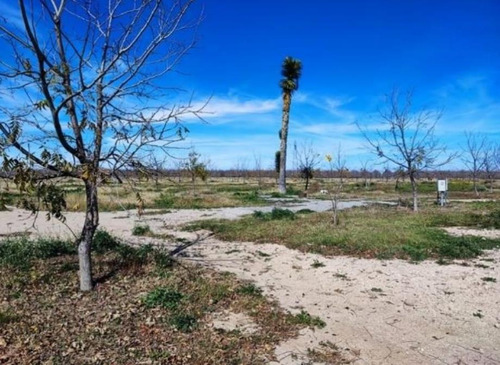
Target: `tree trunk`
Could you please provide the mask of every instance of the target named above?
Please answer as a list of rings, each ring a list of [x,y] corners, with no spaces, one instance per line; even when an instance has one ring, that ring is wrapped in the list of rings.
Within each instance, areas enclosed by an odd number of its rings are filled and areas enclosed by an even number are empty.
[[[284,194],[286,193],[286,164],[287,142],[289,120],[289,116],[291,100],[291,94],[284,91],[283,96],[282,124],[281,134],[280,153],[279,180],[278,185],[279,193]]]
[[[479,193],[477,187],[477,176],[475,172],[473,175],[473,186],[476,197],[479,197]]]
[[[416,212],[418,211],[418,202],[417,185],[415,177],[413,174],[410,174],[410,180],[412,189],[413,207],[413,211]]]
[[[79,268],[80,288],[81,291],[89,291],[93,289],[91,254],[91,250],[94,234],[98,226],[99,222],[97,190],[97,184],[95,181],[85,180],[86,202],[86,213],[84,225],[78,245]]]

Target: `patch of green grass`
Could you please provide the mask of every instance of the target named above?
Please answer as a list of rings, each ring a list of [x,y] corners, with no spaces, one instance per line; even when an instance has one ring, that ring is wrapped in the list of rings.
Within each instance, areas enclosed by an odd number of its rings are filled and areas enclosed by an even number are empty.
[[[297,211],[296,210],[295,214],[307,214],[316,213],[313,210],[309,209],[301,209]]]
[[[132,230],[132,235],[137,236],[146,236],[151,234],[152,233],[151,229],[149,225],[135,225]]]
[[[113,251],[113,250],[117,249],[120,244],[119,240],[114,236],[113,236],[108,232],[104,230],[97,230],[94,236],[92,249],[96,252],[101,254],[107,252]]]
[[[497,279],[496,281],[496,278],[490,277],[483,277],[480,279],[486,282],[491,282],[496,283]]]
[[[270,212],[255,211],[252,216],[257,219],[264,221],[281,220],[294,220],[296,217],[295,213],[290,210],[286,209],[278,208],[272,208],[274,209]]]
[[[380,293],[384,291],[380,288],[373,287],[372,289],[371,287],[371,291],[374,292]]]
[[[25,237],[17,237],[13,238],[8,238],[0,242],[0,264],[23,270],[27,270],[31,267],[34,260],[39,259],[45,259],[53,257],[76,254],[76,246],[71,242],[58,239],[46,238],[42,238],[35,240],[30,240]]]
[[[239,200],[244,203],[255,205],[261,205],[266,203],[265,199],[261,198],[259,194],[256,190],[248,192],[243,191],[239,191],[233,193],[234,197],[235,197]]]
[[[191,315],[185,314],[176,314],[170,318],[169,323],[178,330],[182,332],[188,333],[193,331],[196,327],[198,321],[196,317]]]
[[[134,247],[122,244],[115,249],[121,259],[121,263],[122,267],[135,268],[142,267],[147,263],[149,259],[156,251],[151,245],[145,245],[138,247]]]
[[[255,212],[252,216],[248,216],[236,221],[232,220],[210,220],[197,222],[186,227],[186,229],[207,229],[213,231],[218,238],[231,241],[271,242],[285,245],[290,248],[327,255],[350,255],[363,257],[387,259],[396,258],[405,258],[416,262],[430,258],[461,259],[477,257],[486,249],[500,248],[500,239],[489,239],[472,236],[455,237],[448,234],[439,227],[457,225],[478,227],[489,226],[495,222],[496,212],[494,205],[479,206],[475,209],[470,209],[466,204],[445,210],[434,207],[423,207],[418,214],[399,210],[394,207],[377,205],[350,209],[340,212],[342,225],[336,226],[331,225],[331,215],[327,213],[311,213],[300,217],[300,224],[293,220],[297,213],[282,209],[274,213]]]
[[[262,289],[258,287],[254,284],[253,283],[249,283],[249,284],[242,285],[241,287],[237,289],[237,292],[244,295],[255,296],[262,296]]]
[[[161,193],[159,197],[158,198],[154,200],[154,208],[164,209],[173,208],[175,204],[175,198],[173,194],[169,194]]]
[[[183,294],[177,291],[167,287],[159,287],[150,292],[143,298],[143,302],[148,308],[159,307],[170,310],[176,310],[184,296]]]
[[[326,324],[320,317],[311,315],[307,312],[303,310],[300,313],[292,317],[292,322],[299,324],[308,325],[306,326],[313,327],[323,328],[327,325]]]

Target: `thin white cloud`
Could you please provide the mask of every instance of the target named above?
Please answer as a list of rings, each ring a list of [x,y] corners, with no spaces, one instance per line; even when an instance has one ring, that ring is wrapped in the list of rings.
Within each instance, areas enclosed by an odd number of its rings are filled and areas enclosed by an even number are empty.
[[[218,97],[212,97],[203,111],[205,118],[216,118],[225,116],[257,114],[263,114],[279,110],[280,106],[280,99],[260,99],[242,100],[237,97],[226,98]]]

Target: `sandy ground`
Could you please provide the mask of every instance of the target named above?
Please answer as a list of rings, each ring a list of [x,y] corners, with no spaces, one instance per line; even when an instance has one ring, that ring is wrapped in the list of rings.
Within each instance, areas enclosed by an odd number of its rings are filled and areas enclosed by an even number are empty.
[[[500,364],[500,251],[491,251],[481,258],[444,266],[428,261],[416,265],[402,260],[381,261],[343,257],[327,257],[302,253],[276,244],[256,244],[245,242],[222,242],[215,239],[207,232],[188,233],[176,230],[176,226],[192,220],[207,218],[236,218],[257,208],[232,208],[226,209],[173,211],[163,215],[147,215],[139,219],[134,212],[101,213],[101,226],[114,233],[138,244],[151,242],[174,247],[172,243],[131,236],[131,228],[137,223],[148,224],[155,233],[166,233],[199,241],[183,253],[184,259],[219,270],[235,273],[241,279],[254,281],[265,293],[278,301],[282,307],[294,313],[304,310],[323,319],[327,324],[324,329],[303,330],[299,337],[278,346],[276,354],[280,364],[308,364],[307,349],[318,347],[321,342],[333,343],[356,364]],[[69,235],[68,226],[77,232],[83,221],[83,213],[67,214],[66,226],[56,221],[47,221],[41,215],[34,224],[28,212],[13,210],[9,212],[0,212],[0,235],[10,234],[27,230],[34,235]],[[306,208],[317,210],[328,210],[328,203],[309,201],[292,208],[296,210]],[[221,322],[237,322],[236,326],[253,326],[240,317],[227,312]],[[473,232],[454,229],[453,234],[481,234],[485,232]],[[310,266],[316,259],[325,265],[316,269]],[[494,278],[497,282],[483,281],[485,277]],[[499,235],[499,231],[489,231],[489,235]],[[364,202],[355,202],[344,206],[358,205]]]

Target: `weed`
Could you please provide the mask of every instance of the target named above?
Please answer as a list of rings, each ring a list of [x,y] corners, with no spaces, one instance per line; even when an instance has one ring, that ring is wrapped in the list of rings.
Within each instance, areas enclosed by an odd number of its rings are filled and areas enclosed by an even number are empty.
[[[297,214],[309,214],[316,213],[313,210],[309,209],[301,209],[295,212]]]
[[[149,225],[137,225],[133,227],[132,231],[132,235],[137,236],[146,236],[151,234],[152,233],[151,229]]]
[[[173,195],[161,193],[159,197],[159,198],[154,201],[154,207],[157,208],[164,209],[173,208],[175,200]]]
[[[483,264],[475,264],[474,266],[478,268],[488,269],[490,266]]]
[[[175,290],[173,290],[167,287],[159,287],[150,292],[143,298],[143,302],[148,308],[159,307],[170,310],[175,310],[183,298],[183,294]]]
[[[296,217],[295,213],[290,210],[286,209],[277,208],[273,208],[272,212],[265,213],[261,211],[255,211],[252,216],[257,219],[260,220],[264,221],[277,220],[294,220]]]
[[[256,252],[258,256],[263,257],[270,257],[271,255],[266,253],[259,250],[256,251]]]
[[[153,250],[153,257],[156,267],[160,269],[168,269],[173,267],[175,261],[174,260],[168,253],[162,250]]]
[[[316,268],[325,267],[325,264],[324,263],[319,261],[315,259],[313,263],[311,265],[312,268]]]
[[[121,245],[117,247],[116,251],[121,258],[121,263],[123,268],[137,268],[143,266],[147,263],[149,256],[156,250],[150,245],[144,245],[137,248],[131,246],[125,245]]]
[[[438,249],[438,253],[443,257],[456,258],[465,258],[476,257],[482,253],[482,250],[479,246],[476,239],[468,236],[456,237],[447,236],[442,242]]]
[[[171,355],[172,354],[168,351],[162,351],[154,350],[149,354],[149,358],[154,361],[158,361],[168,359]]]
[[[312,316],[307,312],[303,310],[299,313],[300,314],[294,315],[292,321],[293,323],[306,325],[310,327],[314,327],[323,328],[327,325],[326,324],[321,318],[316,316]]]
[[[496,278],[490,277],[483,277],[480,279],[486,282],[491,282],[496,283],[497,279],[496,281]]]
[[[5,324],[14,322],[18,320],[18,317],[14,314],[9,311],[0,311],[0,324]]]
[[[229,254],[238,253],[242,251],[238,249],[231,249],[233,250],[229,250],[225,252],[225,254]]]
[[[343,280],[348,280],[347,275],[339,273],[335,273],[334,276],[334,277],[339,278]]]
[[[415,246],[409,245],[404,245],[402,248],[405,253],[409,256],[412,261],[417,262],[425,260],[428,256],[428,254],[424,248],[422,247]]]
[[[236,197],[243,202],[248,203],[261,204],[266,201],[260,197],[257,191],[253,191],[249,192],[235,192],[234,195]]]
[[[195,316],[182,314],[179,314],[172,316],[168,322],[178,330],[182,332],[189,332],[193,331],[196,328],[197,324],[197,320]]]
[[[480,261],[491,262],[495,262],[495,259],[491,258],[483,258],[479,260],[482,260]]]
[[[373,287],[372,289],[371,287],[371,291],[374,292],[380,293],[384,291],[380,288]]]
[[[34,259],[46,259],[52,257],[75,254],[76,250],[75,245],[71,242],[58,239],[41,238],[35,241],[30,240],[25,237],[21,237],[19,238],[7,239],[0,243],[0,264],[23,270],[28,270],[31,266]]]
[[[441,257],[436,261],[436,264],[441,265],[449,265],[450,263],[451,262]]]
[[[93,241],[93,250],[97,253],[105,253],[117,249],[120,244],[119,240],[106,231],[104,230],[97,230],[94,236]]]
[[[474,313],[473,314],[474,317],[482,318],[485,316],[479,311]]]
[[[254,296],[258,297],[261,296],[262,296],[262,289],[256,286],[252,283],[251,283],[244,285],[237,289],[237,293],[245,295]]]

